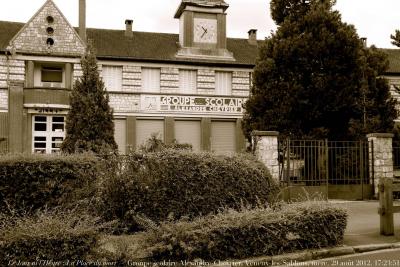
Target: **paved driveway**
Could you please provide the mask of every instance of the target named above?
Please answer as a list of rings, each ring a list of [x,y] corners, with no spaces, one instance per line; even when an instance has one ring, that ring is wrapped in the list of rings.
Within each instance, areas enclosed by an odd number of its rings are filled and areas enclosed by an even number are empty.
[[[344,244],[349,246],[373,244],[400,242],[400,213],[394,214],[395,230],[395,236],[381,236],[380,233],[379,216],[377,212],[378,208],[378,201],[331,201],[341,207],[345,207],[348,211],[349,216],[347,229],[346,230],[344,240]],[[395,205],[400,205],[400,201],[395,201]]]

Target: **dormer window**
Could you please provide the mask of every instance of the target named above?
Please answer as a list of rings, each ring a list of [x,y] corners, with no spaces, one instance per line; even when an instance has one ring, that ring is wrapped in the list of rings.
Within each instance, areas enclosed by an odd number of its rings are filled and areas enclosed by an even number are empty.
[[[61,83],[63,82],[63,69],[60,67],[50,67],[42,66],[41,75],[41,82]]]

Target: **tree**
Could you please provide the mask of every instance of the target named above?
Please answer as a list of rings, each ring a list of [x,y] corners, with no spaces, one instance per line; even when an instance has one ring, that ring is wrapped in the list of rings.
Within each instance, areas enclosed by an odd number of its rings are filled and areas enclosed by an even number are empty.
[[[392,40],[392,42],[391,43],[396,46],[399,47],[400,47],[400,32],[399,30],[395,30],[395,33],[394,34],[390,36]]]
[[[91,151],[96,153],[100,153],[106,149],[116,150],[117,146],[114,137],[114,132],[113,113],[109,105],[109,97],[103,82],[99,76],[96,57],[91,46],[89,45],[85,54],[81,61],[83,75],[75,82],[70,99],[70,104],[71,108],[66,119],[66,137],[62,145],[62,152],[71,153],[86,151]]]
[[[259,55],[253,75],[253,84],[250,99],[246,102],[243,129],[248,138],[252,130],[274,130],[294,138],[327,138],[339,140],[360,138],[370,131],[391,131],[393,127],[393,120],[396,116],[395,103],[390,97],[387,81],[379,76],[384,73],[388,65],[384,54],[375,48],[365,48],[354,27],[342,22],[339,12],[331,10],[335,2],[331,0],[272,0],[271,5],[271,13],[279,28],[264,43],[259,50]]]

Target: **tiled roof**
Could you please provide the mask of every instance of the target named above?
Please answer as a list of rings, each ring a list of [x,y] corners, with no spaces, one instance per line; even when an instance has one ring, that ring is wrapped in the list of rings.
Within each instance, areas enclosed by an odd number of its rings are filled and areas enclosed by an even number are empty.
[[[125,30],[89,29],[87,30],[88,38],[92,39],[99,58],[122,59],[140,61],[147,61],[183,63],[191,64],[205,63],[216,64],[216,61],[205,61],[190,59],[177,59],[175,56],[179,48],[178,47],[179,38],[178,34],[157,33],[143,32],[133,32],[133,37],[125,37]],[[218,62],[222,64],[230,64],[250,66],[255,64],[258,51],[257,46],[250,45],[246,39],[240,39],[228,38],[227,43],[228,50],[233,53],[236,60],[234,63],[230,62]],[[0,51],[4,51],[8,45],[10,41],[24,25],[24,23],[0,21]],[[395,74],[400,73],[400,49],[383,49],[388,55],[390,63],[388,73]]]
[[[90,27],[87,31],[88,39],[92,39],[98,58],[122,59],[140,61],[149,61],[183,63],[194,64],[201,63],[239,65],[246,65],[244,66],[254,65],[258,51],[257,46],[250,45],[246,39],[236,39],[228,38],[227,43],[227,49],[234,54],[235,62],[228,61],[224,61],[176,58],[175,56],[179,48],[179,35],[177,34],[142,32],[133,32],[133,37],[125,37],[125,30],[91,29]],[[24,23],[8,22],[0,21],[0,51],[4,51],[15,34],[23,27]]]

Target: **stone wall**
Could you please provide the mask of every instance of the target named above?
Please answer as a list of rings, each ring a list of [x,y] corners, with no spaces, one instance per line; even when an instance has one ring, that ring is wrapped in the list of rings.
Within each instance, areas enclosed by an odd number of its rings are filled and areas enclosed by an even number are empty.
[[[84,46],[75,30],[68,22],[52,1],[48,1],[32,20],[28,22],[19,34],[12,42],[11,48],[15,49],[20,52],[25,52],[42,54],[63,55],[72,55],[74,56],[84,54]],[[54,40],[54,44],[50,46],[46,43],[48,38],[52,38]],[[51,15],[54,19],[54,23],[48,23],[47,17]],[[54,30],[54,34],[48,34],[47,28],[51,26]]]
[[[278,155],[279,157],[278,148],[278,138],[279,132],[261,131],[254,131],[252,134],[252,140],[254,149],[255,147],[254,153],[256,157],[260,162],[264,163],[269,170],[272,176],[275,181],[279,182],[279,166]]]
[[[114,109],[114,112],[138,112],[140,107],[140,97],[137,95],[121,93],[110,93],[110,107]]]
[[[122,91],[127,92],[140,92],[141,90],[141,67],[139,66],[134,66],[124,65],[123,67],[122,80]]]
[[[198,70],[197,79],[197,90],[198,94],[211,95],[215,94],[215,71],[212,69],[200,69]]]
[[[234,71],[232,75],[232,95],[237,96],[242,96],[247,97],[249,96],[250,84],[250,72],[236,71]]]
[[[178,93],[179,91],[179,70],[178,68],[166,67],[162,67],[161,70],[160,87],[160,91],[162,94],[165,93]]]
[[[375,133],[367,135],[368,141],[372,141],[372,145],[369,146],[369,153],[373,152],[373,159],[371,159],[370,166],[373,166],[370,171],[371,171],[374,178],[374,182],[375,194],[378,192],[378,188],[379,180],[383,178],[394,178],[393,165],[393,159],[392,142],[393,134],[383,133]]]

